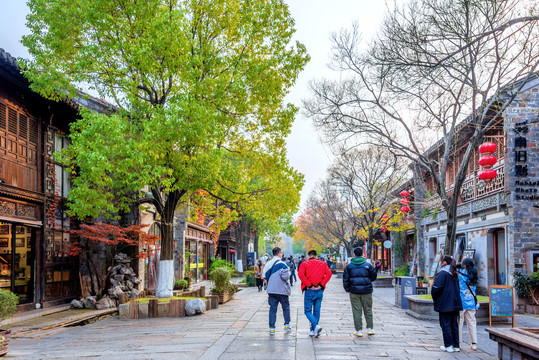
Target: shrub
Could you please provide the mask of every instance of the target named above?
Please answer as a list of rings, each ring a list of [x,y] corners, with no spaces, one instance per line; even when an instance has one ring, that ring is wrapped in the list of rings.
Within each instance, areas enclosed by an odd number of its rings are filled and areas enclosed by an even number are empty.
[[[393,274],[395,275],[393,276],[408,276],[409,272],[409,268],[407,263],[405,263],[400,266],[401,267],[396,268]]]
[[[15,313],[17,304],[18,304],[19,300],[18,296],[14,294],[10,291],[0,289],[0,321],[10,317]]]
[[[211,264],[210,268],[209,269],[210,277],[213,270],[219,268],[224,268],[228,269],[231,273],[231,275],[237,276],[236,267],[231,263],[223,259],[217,259],[219,260],[214,259]]]
[[[246,285],[250,287],[256,286],[256,282],[255,275],[254,271],[251,271],[249,270],[245,272],[245,277],[244,277]]]
[[[214,282],[215,286],[213,290],[216,293],[221,294],[230,289],[231,271],[226,267],[217,267],[212,270],[210,274],[210,279]]]
[[[531,299],[535,305],[539,305],[539,270],[538,270],[528,275],[519,271],[515,271],[513,274],[513,282],[516,292],[519,296]]]
[[[174,282],[174,288],[177,289],[186,289],[189,285],[188,281],[184,279],[180,280],[178,280]]]

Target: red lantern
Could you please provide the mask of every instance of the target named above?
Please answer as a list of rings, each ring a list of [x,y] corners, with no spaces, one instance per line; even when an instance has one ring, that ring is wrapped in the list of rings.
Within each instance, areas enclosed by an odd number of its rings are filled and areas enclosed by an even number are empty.
[[[410,196],[410,192],[409,192],[405,190],[403,191],[399,194],[403,197],[407,197]]]
[[[402,206],[404,207],[401,207],[400,211],[406,213],[410,212],[410,207],[406,206]]]
[[[497,162],[497,158],[494,156],[490,155],[486,155],[481,157],[478,162],[480,166],[485,167],[483,168],[489,169]]]
[[[406,198],[402,199],[401,198],[400,202],[402,205],[406,205],[410,204],[410,200]]]
[[[389,216],[386,215],[382,216],[382,219],[388,219],[388,217]]]
[[[481,154],[491,154],[495,153],[497,149],[497,145],[495,143],[489,142],[484,142],[483,144],[479,146],[479,149],[478,149]]]
[[[381,226],[381,231],[386,232],[387,231],[387,227],[383,226],[382,228]]]
[[[479,179],[484,181],[487,183],[488,183],[496,178],[497,174],[496,170],[489,169],[485,169],[479,173]]]

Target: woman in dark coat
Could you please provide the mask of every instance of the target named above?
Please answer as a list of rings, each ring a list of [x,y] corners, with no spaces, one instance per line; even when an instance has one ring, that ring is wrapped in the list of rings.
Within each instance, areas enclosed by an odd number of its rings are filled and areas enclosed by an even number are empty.
[[[442,260],[441,268],[435,278],[431,292],[434,303],[434,310],[439,313],[439,317],[440,325],[442,329],[444,345],[440,347],[442,351],[453,352],[460,351],[459,341],[458,324],[459,311],[463,309],[460,296],[460,292],[455,262],[451,256],[445,255]]]

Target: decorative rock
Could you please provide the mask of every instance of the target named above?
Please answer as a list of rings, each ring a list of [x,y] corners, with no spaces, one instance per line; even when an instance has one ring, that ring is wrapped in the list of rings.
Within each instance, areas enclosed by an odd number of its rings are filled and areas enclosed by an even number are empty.
[[[107,297],[103,297],[103,298],[99,300],[96,304],[96,309],[99,310],[107,309],[116,308],[116,304],[115,303],[111,298]]]
[[[206,308],[205,302],[200,299],[191,299],[186,302],[185,308],[185,312],[187,316],[193,316],[197,314],[201,314],[205,312]]]
[[[123,292],[120,286],[115,286],[113,287],[108,289],[108,293],[111,298],[119,298],[120,294],[123,293]]]
[[[84,306],[85,308],[90,309],[95,309],[96,307],[96,297],[94,296],[88,296],[83,300]]]
[[[83,309],[84,307],[83,303],[80,301],[75,299],[71,302],[70,306],[71,308],[76,309]]]

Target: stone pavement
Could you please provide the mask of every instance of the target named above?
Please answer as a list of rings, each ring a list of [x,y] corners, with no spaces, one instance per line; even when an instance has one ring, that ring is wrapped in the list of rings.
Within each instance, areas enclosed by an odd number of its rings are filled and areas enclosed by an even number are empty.
[[[462,352],[451,354],[440,352],[441,331],[437,322],[421,321],[410,317],[389,302],[391,289],[375,289],[374,313],[376,335],[362,338],[354,337],[351,312],[348,296],[342,288],[341,279],[334,277],[328,285],[322,307],[321,325],[325,328],[320,338],[311,339],[308,335],[308,323],[303,313],[303,298],[298,285],[293,286],[291,300],[293,333],[283,333],[282,311],[278,311],[278,325],[275,337],[268,334],[268,313],[267,296],[253,288],[243,290],[236,294],[235,299],[203,315],[193,317],[128,320],[113,318],[80,327],[73,327],[40,339],[32,338],[23,338],[11,340],[8,358],[35,359],[120,358],[125,359],[233,359],[282,360],[299,359],[370,359],[374,358],[407,359],[494,359],[495,352],[489,351],[493,344],[478,343],[480,351],[471,351],[468,344],[462,344]]]

